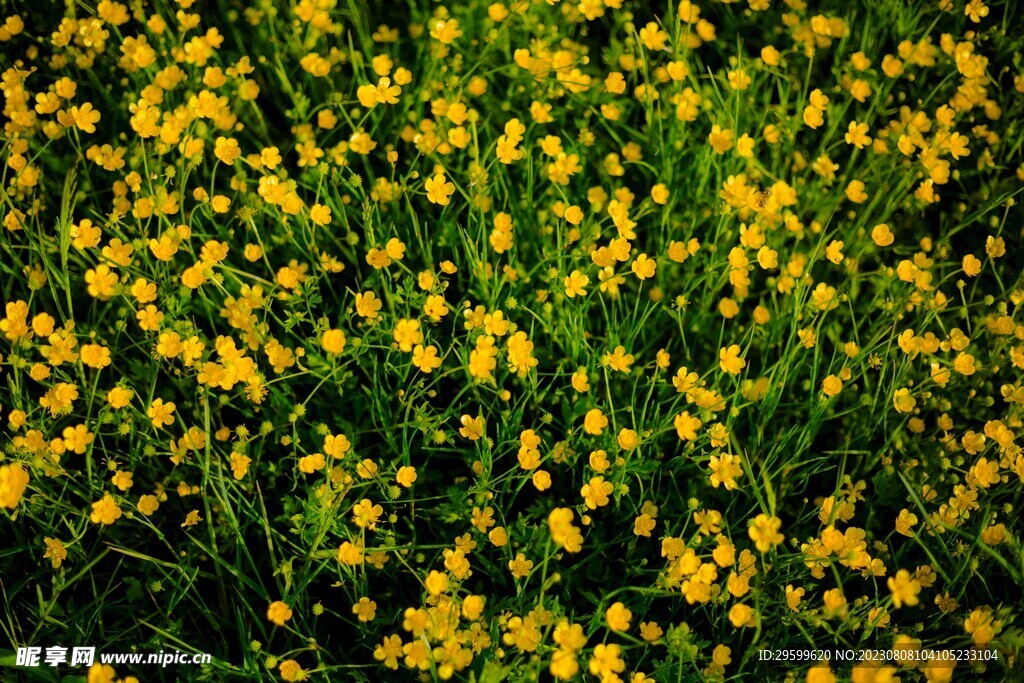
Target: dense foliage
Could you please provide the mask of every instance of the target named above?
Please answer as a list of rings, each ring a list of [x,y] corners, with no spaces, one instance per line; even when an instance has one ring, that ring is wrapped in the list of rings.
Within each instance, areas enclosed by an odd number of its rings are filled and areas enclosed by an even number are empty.
[[[525,0],[452,2],[341,0],[0,0],[0,85],[3,103],[0,184],[0,628],[12,647],[0,651],[0,673],[52,680],[68,673],[99,683],[116,680],[390,680],[667,682],[702,680],[1000,680],[1021,664],[1024,337],[1020,194],[1024,186],[1024,7],[1014,0],[774,0]],[[209,652],[212,665],[9,669],[17,646],[90,644],[105,652]],[[763,661],[761,648],[895,650],[897,656],[856,662]],[[976,653],[954,663],[920,655],[931,649]]]

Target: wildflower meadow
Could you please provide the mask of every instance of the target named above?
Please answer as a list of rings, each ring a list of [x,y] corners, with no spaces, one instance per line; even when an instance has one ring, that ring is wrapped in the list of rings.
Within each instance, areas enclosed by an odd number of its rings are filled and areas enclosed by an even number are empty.
[[[1024,258],[1024,2],[1002,0],[0,0],[0,681],[99,683],[154,681],[391,681],[669,683],[700,681],[871,682],[1024,681]]]

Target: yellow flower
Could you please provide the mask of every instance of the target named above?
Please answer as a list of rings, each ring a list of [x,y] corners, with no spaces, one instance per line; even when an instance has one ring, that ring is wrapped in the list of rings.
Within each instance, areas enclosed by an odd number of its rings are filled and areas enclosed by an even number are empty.
[[[467,414],[461,416],[460,421],[461,426],[459,431],[460,435],[472,441],[475,441],[483,437],[485,432],[485,420],[483,416],[479,415],[474,418]]]
[[[756,611],[748,605],[741,603],[737,603],[732,606],[728,613],[728,617],[733,626],[737,628],[752,626],[756,624]]]
[[[900,413],[908,413],[912,411],[916,405],[916,399],[910,395],[910,390],[907,388],[901,388],[894,393],[893,402],[896,411]]]
[[[43,557],[50,560],[52,568],[59,568],[67,556],[67,552],[61,540],[49,537],[45,537],[44,542],[46,546],[46,550]]]
[[[829,374],[822,382],[822,390],[825,395],[829,397],[837,395],[843,389],[843,382],[841,378],[833,374]]]
[[[442,365],[442,359],[437,355],[438,352],[436,347],[432,345],[424,347],[419,344],[414,347],[413,352],[412,363],[421,371],[428,374]]]
[[[116,674],[115,670],[108,664],[103,664],[96,662],[89,667],[87,674],[86,683],[114,683]]]
[[[395,237],[389,239],[385,246],[385,250],[389,258],[400,262],[404,257],[406,248],[405,244]]]
[[[640,635],[646,642],[653,642],[658,640],[664,633],[663,629],[655,622],[642,622],[639,626]]]
[[[780,62],[781,56],[777,48],[771,45],[767,45],[761,49],[760,56],[764,63],[769,66],[778,66]]]
[[[964,624],[965,631],[972,636],[972,640],[976,646],[983,647],[993,640],[1002,627],[1002,622],[996,619],[992,609],[988,607],[979,607],[972,611],[970,615],[965,619]]]
[[[280,151],[277,147],[271,146],[272,147],[263,148],[260,153],[260,161],[262,165],[268,169],[273,170],[277,165],[281,163],[282,159]]]
[[[605,354],[602,358],[603,364],[615,371],[626,373],[630,372],[630,367],[634,361],[634,355],[626,353],[625,348],[621,345],[616,346],[611,354]]]
[[[657,51],[665,49],[669,37],[667,33],[661,29],[657,23],[652,21],[648,23],[638,31],[640,39],[648,50],[653,51]]]
[[[376,297],[375,293],[371,291],[356,294],[355,301],[356,311],[359,316],[372,320],[378,318],[382,303],[380,299]]]
[[[303,681],[307,679],[307,673],[299,664],[295,659],[288,659],[279,664],[279,670],[282,680],[289,682]]]
[[[872,229],[871,236],[874,243],[878,246],[883,247],[891,245],[895,239],[892,232],[887,224],[882,223],[877,225]]]
[[[28,472],[24,469],[20,463],[12,463],[0,466],[0,507],[11,508],[16,508],[26,489],[30,479]]]
[[[90,219],[84,219],[78,223],[71,225],[72,246],[79,250],[97,247],[102,239],[102,231],[100,227],[93,224]]]
[[[361,528],[366,527],[372,530],[375,528],[375,523],[383,513],[383,507],[378,504],[374,504],[368,499],[362,499],[359,503],[355,504],[352,509],[354,523]]]
[[[669,188],[663,183],[658,183],[651,188],[651,199],[657,204],[662,205],[667,204],[670,194]]]
[[[855,179],[850,181],[845,190],[845,194],[850,201],[856,204],[860,204],[867,200],[868,195],[865,191],[865,184],[859,180]]]
[[[869,126],[865,123],[858,123],[854,121],[849,124],[847,133],[845,135],[845,142],[854,146],[858,149],[863,149],[865,145],[870,144],[872,139],[868,134]]]
[[[357,603],[352,606],[352,613],[357,616],[359,622],[365,622],[372,621],[375,617],[377,606],[376,602],[366,597],[361,597]]]
[[[126,491],[132,487],[133,483],[133,475],[131,471],[117,470],[111,479],[112,483],[122,492]]]
[[[219,135],[215,140],[214,153],[218,160],[228,165],[233,165],[236,159],[242,154],[237,140],[233,138],[227,138]]]
[[[651,531],[656,527],[656,520],[652,518],[649,514],[643,514],[635,518],[634,523],[634,528],[633,533],[639,537],[651,537]]]
[[[376,647],[373,654],[374,659],[381,662],[388,668],[394,670],[398,670],[398,659],[402,654],[402,642],[400,637],[395,634],[390,636],[385,636],[381,644]]]
[[[417,473],[415,467],[409,466],[403,466],[398,471],[396,475],[396,481],[402,486],[406,488],[410,487],[417,480]]]
[[[330,224],[332,217],[332,213],[330,207],[318,203],[313,205],[309,212],[310,218],[315,225],[324,226]]]
[[[710,480],[713,487],[717,488],[722,484],[728,491],[737,488],[736,478],[740,476],[743,471],[740,456],[731,454],[724,454],[720,456],[711,456],[709,460],[708,466],[711,471]]]
[[[787,585],[785,589],[785,594],[787,605],[791,611],[795,612],[799,610],[799,606],[805,591],[803,588],[795,588],[791,585]]]
[[[715,153],[720,155],[723,154],[732,148],[734,139],[734,132],[729,129],[723,129],[718,124],[714,124],[708,137],[708,141]]]
[[[604,451],[592,451],[588,460],[594,471],[600,473],[611,467],[611,463],[608,460],[608,454]]]
[[[622,602],[614,602],[606,611],[605,616],[605,620],[609,628],[613,631],[626,631],[629,629],[633,614]]]
[[[552,541],[570,553],[575,553],[581,551],[583,540],[580,529],[573,524],[574,512],[568,508],[555,508],[548,514],[548,527],[551,534]]]
[[[196,508],[187,513],[185,520],[181,525],[182,528],[185,528],[193,526],[197,524],[201,521],[201,517],[199,512]]]
[[[572,298],[576,296],[582,296],[586,294],[586,286],[589,282],[589,278],[578,270],[574,270],[570,275],[564,278],[565,293],[567,297]]]
[[[278,626],[284,626],[286,622],[290,620],[293,613],[289,606],[284,601],[277,600],[269,604],[267,611],[267,619]]]
[[[586,393],[589,389],[589,380],[586,368],[580,367],[573,374],[571,378],[571,384],[574,390],[580,393]]]
[[[839,241],[833,240],[826,248],[826,258],[834,264],[838,264],[842,262],[844,257],[842,250],[844,243],[843,241]]]
[[[597,435],[601,434],[608,424],[608,419],[599,408],[595,408],[588,411],[584,418],[584,429],[588,434]]]
[[[964,376],[968,376],[972,375],[976,372],[975,361],[973,355],[961,351],[956,357],[953,364],[953,369],[960,374]]]
[[[449,204],[451,195],[455,193],[455,187],[453,183],[447,181],[445,174],[438,173],[426,180],[425,184],[428,200],[432,203],[444,206]]]
[[[638,279],[643,280],[651,278],[655,275],[656,263],[645,254],[641,253],[636,258],[631,265],[631,269]]]
[[[463,601],[461,609],[462,615],[467,619],[471,621],[476,621],[481,617],[485,604],[485,599],[483,596],[470,594]]]
[[[760,267],[765,270],[773,269],[778,267],[778,252],[766,246],[761,246],[757,253],[757,260]]]
[[[836,683],[836,677],[827,662],[819,662],[808,669],[806,676],[806,683]]]
[[[339,547],[336,556],[339,563],[351,566],[361,564],[363,560],[363,549],[361,544],[354,544],[348,541],[344,541]]]
[[[749,537],[754,541],[757,548],[760,552],[765,553],[769,551],[772,547],[781,544],[786,537],[778,531],[782,523],[780,519],[776,517],[766,515],[762,513],[755,518],[748,530]]]
[[[496,547],[502,547],[506,545],[508,541],[507,530],[503,527],[498,526],[488,532],[488,540]]]
[[[305,474],[310,474],[322,470],[326,465],[325,459],[323,453],[315,453],[300,458],[298,462],[299,470]]]
[[[599,676],[601,680],[612,681],[619,677],[614,675],[625,671],[626,663],[621,657],[621,650],[620,645],[600,643],[595,647],[591,658],[588,664],[588,671],[595,676]]]
[[[351,442],[345,434],[333,435],[330,434],[324,437],[323,448],[323,452],[333,458],[342,458],[348,453],[351,448]]]
[[[999,464],[997,461],[991,461],[986,458],[981,457],[969,471],[967,481],[975,485],[986,489],[1000,481]]]
[[[698,417],[690,415],[688,411],[684,411],[674,417],[674,425],[681,441],[692,441],[698,438],[697,430],[702,426],[702,422]]]
[[[534,565],[533,561],[527,559],[525,555],[519,552],[514,559],[508,562],[508,566],[514,578],[519,579],[524,578],[528,576]]]
[[[87,284],[87,291],[89,295],[102,301],[107,300],[114,296],[117,291],[118,277],[116,272],[112,271],[108,265],[104,264],[100,264],[94,269],[87,269],[85,276],[85,280]]]
[[[576,653],[571,649],[560,647],[552,653],[549,668],[549,673],[556,679],[566,681],[573,679],[578,673],[580,668],[576,657]]]
[[[398,345],[400,350],[404,352],[411,352],[415,345],[422,343],[424,337],[418,320],[405,318],[397,320],[393,333],[394,340]]]
[[[157,497],[153,495],[142,495],[139,500],[137,506],[140,511],[146,516],[150,516],[159,508],[159,501]]]
[[[430,30],[430,35],[443,44],[451,44],[453,41],[464,34],[459,28],[459,22],[455,19],[442,20],[438,19],[432,22]]]
[[[339,355],[344,351],[346,344],[346,337],[343,331],[339,329],[330,329],[321,334],[320,344],[326,352],[331,355]]]
[[[824,123],[824,110],[809,105],[805,107],[802,115],[803,121],[809,128],[814,129],[821,127]]]
[[[111,525],[122,516],[122,512],[117,503],[111,495],[107,492],[100,501],[92,503],[92,511],[90,515],[90,521],[95,524]]]
[[[572,205],[565,210],[563,216],[566,221],[572,225],[579,225],[582,221],[584,217],[582,209],[578,206]]]
[[[148,409],[147,414],[155,428],[160,428],[174,423],[175,419],[173,414],[177,406],[172,402],[165,402],[159,398],[154,400]]]
[[[101,118],[100,112],[94,109],[92,103],[86,102],[80,107],[74,106],[69,110],[69,114],[75,126],[86,133],[94,133],[96,129],[95,125]]]
[[[895,524],[896,531],[901,534],[909,537],[914,535],[910,528],[918,523],[918,517],[905,508],[900,511]]]
[[[375,269],[380,270],[386,268],[391,265],[392,261],[386,250],[382,250],[375,247],[368,250],[365,261]]]
[[[967,4],[964,10],[964,14],[968,16],[973,23],[980,23],[982,18],[988,16],[990,9],[984,4],[982,0],[971,0]]]
[[[604,480],[600,475],[592,478],[582,487],[580,492],[588,509],[596,509],[607,505],[610,501],[609,497],[615,488],[612,483]]]
[[[887,585],[892,594],[893,604],[897,609],[904,605],[913,606],[919,604],[918,595],[921,589],[921,584],[915,579],[911,577],[909,571],[901,569],[897,573],[895,577],[890,577],[887,581]]]
[[[738,345],[734,344],[720,349],[719,360],[719,365],[722,371],[731,374],[739,374],[746,365],[746,361],[740,356],[741,351]]]

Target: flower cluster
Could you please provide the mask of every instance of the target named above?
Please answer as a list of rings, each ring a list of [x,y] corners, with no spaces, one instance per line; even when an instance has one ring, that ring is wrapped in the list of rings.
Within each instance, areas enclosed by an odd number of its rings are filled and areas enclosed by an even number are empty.
[[[0,8],[0,161],[0,526],[7,541],[0,560],[11,635],[20,646],[79,640],[211,652],[214,662],[178,675],[213,680],[583,680],[610,683],[689,680],[930,681],[1010,675],[1023,652],[1020,506],[1024,501],[1024,277],[1020,267],[1024,170],[1024,44],[1015,0],[919,0],[901,3],[778,0],[526,0],[384,3],[325,0],[92,0],[78,3],[18,3]],[[757,649],[800,642],[815,647],[898,652],[886,661],[759,661]],[[144,668],[94,666],[89,683],[146,676]],[[949,662],[916,655],[948,647],[979,655]]]

